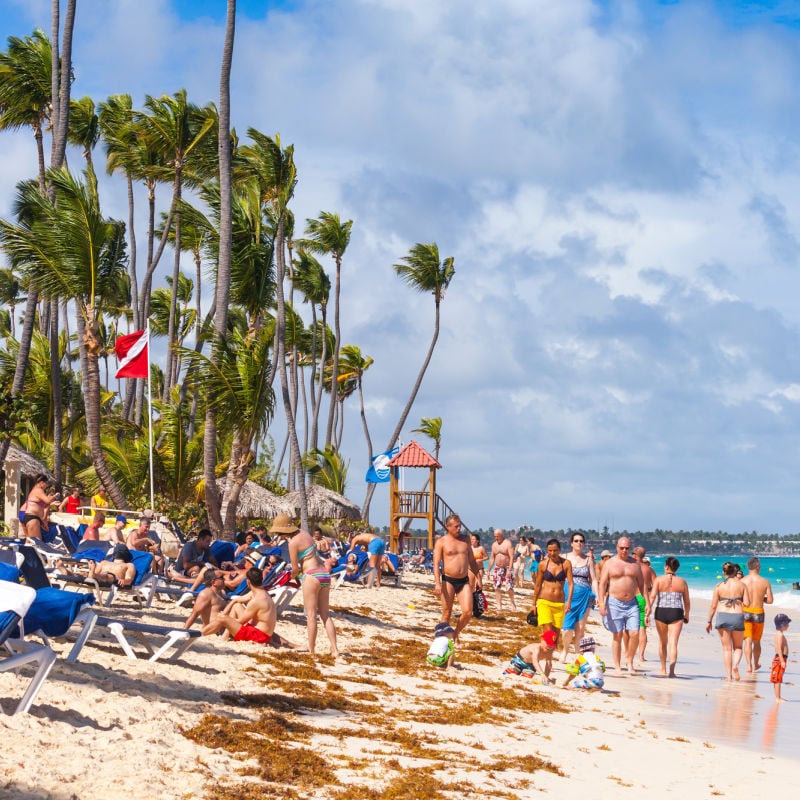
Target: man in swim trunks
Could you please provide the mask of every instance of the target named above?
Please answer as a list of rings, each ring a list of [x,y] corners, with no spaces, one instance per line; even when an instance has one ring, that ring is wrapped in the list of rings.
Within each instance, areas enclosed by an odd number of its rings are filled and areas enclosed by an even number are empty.
[[[748,575],[741,579],[748,589],[751,605],[743,608],[744,618],[743,650],[748,673],[756,671],[760,668],[761,646],[761,641],[763,633],[765,613],[764,605],[773,603],[774,599],[770,581],[760,575],[760,560],[756,557],[752,557],[747,561]]]
[[[190,629],[198,617],[204,626],[208,625],[217,618],[218,614],[223,611],[227,603],[225,595],[225,582],[224,573],[213,570],[207,570],[203,577],[204,588],[196,596],[192,610],[184,625],[184,629]]]
[[[470,573],[477,577],[478,569],[468,537],[461,533],[461,521],[457,514],[450,514],[445,521],[446,534],[437,539],[434,549],[433,559],[434,569],[434,593],[441,598],[442,610],[440,622],[450,623],[454,601],[458,597],[461,615],[455,628],[453,639],[456,643],[460,633],[472,618],[473,612],[473,601],[470,589]]]
[[[630,632],[627,648],[628,670],[629,674],[634,674],[634,662],[638,641],[638,633],[640,625],[640,614],[636,597],[637,593],[644,595],[644,581],[640,565],[630,557],[631,547],[628,537],[621,537],[617,544],[617,554],[606,562],[600,578],[598,592],[598,610],[604,619],[604,623],[613,636],[612,653],[615,667],[614,674],[619,676],[623,675],[621,662],[623,633]],[[650,598],[645,594],[645,620],[649,619],[650,609]]]
[[[512,566],[514,553],[511,541],[505,538],[502,529],[494,529],[494,542],[492,546],[488,572],[495,589],[495,595],[498,613],[502,613],[502,592],[507,592],[512,610],[517,611],[514,596],[514,583]]]
[[[260,569],[253,567],[247,571],[247,580],[250,591],[247,595],[235,597],[223,611],[202,628],[203,635],[211,635],[225,629],[224,639],[232,636],[234,641],[251,641],[276,647],[284,646],[296,650],[296,646],[274,633],[277,616],[275,604],[272,598],[262,586],[263,574]]]
[[[368,554],[371,574],[367,582],[367,588],[371,587],[374,583],[376,587],[380,588],[381,566],[382,558],[385,552],[385,542],[381,536],[366,532],[354,536],[350,542],[350,550],[358,545],[365,546]]]
[[[651,566],[650,561],[646,556],[646,549],[642,546],[635,546],[632,552],[634,558],[640,566],[644,580],[645,596],[649,597],[654,582],[656,578],[655,572]],[[638,636],[638,645],[639,663],[646,661],[645,652],[647,644],[647,625],[644,617],[645,613],[645,605],[644,596],[637,594],[637,602],[639,607],[640,617],[640,626]]]

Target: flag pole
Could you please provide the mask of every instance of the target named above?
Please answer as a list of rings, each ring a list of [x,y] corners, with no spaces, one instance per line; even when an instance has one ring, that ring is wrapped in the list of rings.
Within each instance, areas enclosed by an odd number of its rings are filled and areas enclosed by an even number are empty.
[[[155,512],[154,499],[153,441],[153,425],[152,406],[151,383],[150,338],[150,324],[148,317],[147,322],[147,338],[148,342],[147,351],[147,360],[148,372],[147,381],[148,409],[149,451],[149,468],[150,490],[150,507]]]

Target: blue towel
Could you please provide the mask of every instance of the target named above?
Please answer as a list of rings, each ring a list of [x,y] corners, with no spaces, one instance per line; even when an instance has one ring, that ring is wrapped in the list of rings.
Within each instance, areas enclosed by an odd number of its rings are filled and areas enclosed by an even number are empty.
[[[20,570],[14,565],[0,562],[0,580],[3,580],[11,582],[18,583],[20,579]]]
[[[236,547],[232,542],[221,540],[215,540],[210,547],[210,551],[216,560],[218,564],[234,560]]]
[[[92,560],[97,562],[102,561],[107,557],[109,551],[107,546],[104,547],[99,546],[95,547],[88,547],[74,554],[74,557],[83,560]]]
[[[95,595],[66,591],[52,587],[37,589],[36,598],[24,618],[24,626],[26,633],[41,629],[49,636],[61,636],[65,634],[84,605],[95,603]]]

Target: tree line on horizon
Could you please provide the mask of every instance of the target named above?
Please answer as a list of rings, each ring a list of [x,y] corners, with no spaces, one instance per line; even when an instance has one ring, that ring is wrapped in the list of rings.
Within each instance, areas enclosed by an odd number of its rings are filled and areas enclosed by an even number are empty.
[[[166,341],[166,364],[152,366],[154,473],[160,507],[182,518],[196,512],[200,496],[214,534],[232,535],[240,493],[249,477],[278,492],[298,488],[302,497],[301,524],[308,528],[305,486],[313,482],[344,494],[349,462],[342,450],[345,401],[358,400],[368,460],[374,453],[365,411],[362,379],[374,360],[344,338],[340,309],[353,223],[328,210],[302,223],[295,219],[291,205],[299,178],[293,146],[249,126],[243,138],[230,125],[230,75],[233,57],[236,3],[229,0],[221,61],[219,103],[194,104],[183,90],[145,98],[140,108],[123,92],[99,101],[73,97],[72,53],[75,0],[66,0],[63,23],[55,0],[50,37],[39,29],[24,37],[9,37],[0,58],[0,130],[30,130],[36,143],[37,163],[31,165],[31,177],[17,184],[11,218],[0,220],[0,249],[7,264],[0,271],[0,464],[12,440],[49,465],[59,485],[105,486],[113,507],[146,506],[149,448],[144,379],[126,379],[123,386],[112,385],[116,336],[150,326],[151,337]],[[393,448],[412,408],[438,339],[441,301],[455,273],[453,257],[441,258],[436,243],[417,243],[392,266],[397,277],[411,289],[434,296],[434,331],[418,375],[385,449]],[[127,220],[114,219],[103,214],[96,169],[101,165],[127,198]],[[277,448],[268,433],[277,413],[285,420],[286,435]],[[136,231],[135,210],[143,203],[147,213],[146,231]],[[370,485],[361,512],[366,523],[374,485]],[[170,253],[173,258],[158,286]]]

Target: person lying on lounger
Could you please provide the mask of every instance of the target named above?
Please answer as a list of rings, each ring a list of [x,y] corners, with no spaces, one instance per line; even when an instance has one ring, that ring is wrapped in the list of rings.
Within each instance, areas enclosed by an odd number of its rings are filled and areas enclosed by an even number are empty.
[[[74,567],[66,565],[60,559],[56,561],[56,568],[65,574],[83,578],[95,579],[99,585],[107,587],[116,585],[121,588],[131,587],[136,576],[136,569],[132,561],[132,556],[126,544],[117,544],[113,551],[113,562],[88,560],[88,575],[83,575],[75,571]]]
[[[253,567],[247,571],[246,577],[250,591],[248,595],[237,597],[230,602],[223,612],[217,614],[216,618],[203,626],[202,635],[210,635],[225,630],[223,638],[233,637],[233,641],[251,641],[276,647],[298,648],[293,644],[274,633],[277,616],[275,603],[266,590],[262,589],[263,574],[260,569]]]

